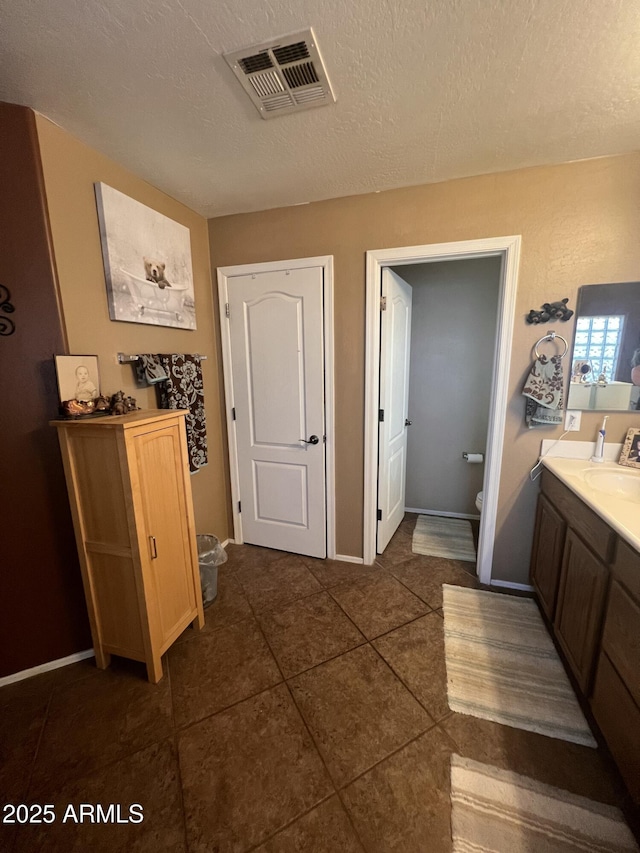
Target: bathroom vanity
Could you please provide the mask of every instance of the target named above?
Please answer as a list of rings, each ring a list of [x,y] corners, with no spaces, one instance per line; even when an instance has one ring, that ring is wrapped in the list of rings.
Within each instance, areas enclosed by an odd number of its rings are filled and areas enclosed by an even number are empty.
[[[600,465],[577,459],[545,458],[537,510],[531,566],[531,577],[541,608],[548,619],[565,659],[604,736],[634,799],[640,803],[640,511],[640,471],[606,462]]]

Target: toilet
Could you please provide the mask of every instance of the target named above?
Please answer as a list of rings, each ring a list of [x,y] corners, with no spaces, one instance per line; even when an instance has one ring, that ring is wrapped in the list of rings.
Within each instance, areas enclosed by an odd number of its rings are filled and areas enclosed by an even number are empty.
[[[476,497],[475,504],[477,508],[480,513],[482,512],[483,498],[483,491],[480,491],[477,495]]]

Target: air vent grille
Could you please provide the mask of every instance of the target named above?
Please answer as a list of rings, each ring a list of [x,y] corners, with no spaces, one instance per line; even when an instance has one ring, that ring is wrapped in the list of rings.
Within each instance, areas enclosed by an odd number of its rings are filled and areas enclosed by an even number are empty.
[[[334,103],[335,99],[313,30],[309,29],[266,43],[256,45],[225,55],[226,61],[264,119],[285,113]]]
[[[273,53],[279,65],[283,65],[309,58],[309,50],[305,41],[299,41],[299,42],[281,47],[277,47],[273,49]]]
[[[276,73],[272,72],[255,74],[248,79],[259,97],[264,98],[284,91],[284,87]]]
[[[310,88],[303,91],[297,92],[292,96],[297,104],[304,104],[324,98],[324,92],[321,86]]]
[[[304,62],[281,70],[290,88],[296,88],[307,85],[318,83],[319,79],[314,66],[311,62]]]
[[[270,68],[272,68],[274,64],[268,53],[263,52],[254,55],[245,57],[239,60],[239,64],[242,68],[245,74],[249,74]]]
[[[263,100],[263,106],[265,110],[271,112],[292,106],[294,102],[291,96],[288,93],[283,95],[266,99]]]

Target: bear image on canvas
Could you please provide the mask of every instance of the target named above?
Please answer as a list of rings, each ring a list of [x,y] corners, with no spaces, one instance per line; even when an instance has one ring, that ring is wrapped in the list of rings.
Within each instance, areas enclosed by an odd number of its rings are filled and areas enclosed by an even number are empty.
[[[109,313],[112,320],[172,327],[195,330],[196,326],[195,304],[189,228],[105,184],[96,183],[95,188],[103,256]]]

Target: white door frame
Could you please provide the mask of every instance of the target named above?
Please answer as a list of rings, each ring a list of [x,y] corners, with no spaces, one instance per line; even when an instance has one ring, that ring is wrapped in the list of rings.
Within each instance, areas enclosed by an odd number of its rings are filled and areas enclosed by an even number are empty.
[[[235,423],[232,414],[234,404],[230,330],[226,315],[229,287],[233,286],[229,279],[239,276],[312,267],[323,267],[323,319],[324,361],[325,425],[326,442],[325,447],[326,523],[327,557],[334,560],[336,556],[335,531],[335,466],[334,391],[334,323],[333,294],[333,255],[317,257],[221,267],[217,268],[218,295],[220,310],[220,325],[230,472],[234,537],[233,542],[243,544],[242,517],[238,510],[238,503],[240,499],[238,457]]]
[[[364,521],[363,555],[365,564],[372,565],[376,556],[377,477],[380,343],[380,284],[382,267],[496,256],[503,258],[494,359],[495,368],[492,385],[487,441],[484,496],[480,525],[477,568],[480,581],[485,584],[491,584],[492,563],[505,423],[508,400],[508,386],[521,239],[519,235],[503,237],[368,251],[366,274],[365,420]]]

